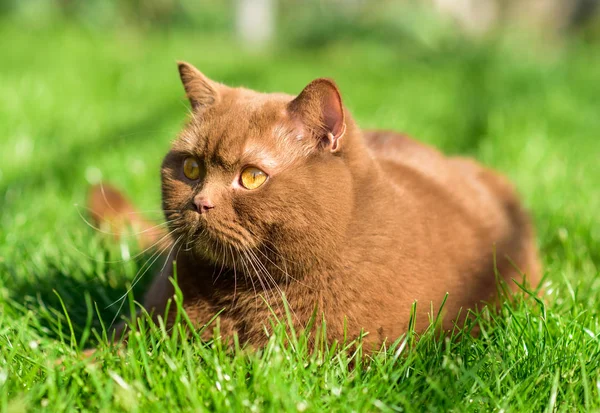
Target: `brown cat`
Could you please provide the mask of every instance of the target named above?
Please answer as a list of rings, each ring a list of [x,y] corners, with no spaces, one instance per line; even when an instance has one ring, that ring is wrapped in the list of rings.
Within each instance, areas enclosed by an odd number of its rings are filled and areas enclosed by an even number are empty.
[[[501,176],[469,159],[446,157],[434,149],[393,132],[361,131],[343,105],[337,86],[329,79],[316,79],[296,97],[280,94],[264,94],[241,88],[231,88],[210,80],[188,63],[179,63],[180,76],[194,112],[162,164],[163,209],[171,231],[167,266],[151,286],[144,305],[155,314],[164,314],[166,301],[175,293],[168,277],[172,276],[172,260],[176,261],[178,284],[183,293],[186,313],[200,327],[220,311],[220,332],[227,337],[237,333],[241,341],[260,346],[268,339],[265,330],[273,313],[285,320],[281,292],[285,293],[296,328],[304,327],[316,307],[326,320],[328,339],[343,339],[345,327],[350,338],[365,329],[367,345],[378,346],[387,339],[394,340],[407,330],[412,303],[418,301],[416,330],[427,328],[430,306],[437,310],[448,292],[443,328],[451,328],[459,312],[494,299],[497,289],[494,268],[494,252],[498,272],[513,286],[512,278],[522,283],[524,273],[532,287],[538,285],[540,270],[531,223],[510,184]],[[136,225],[151,229],[151,224],[140,218],[118,192],[111,190],[99,196],[99,188],[94,189],[90,205],[98,221],[134,216]],[[160,239],[160,234],[148,230],[141,243],[148,246]]]

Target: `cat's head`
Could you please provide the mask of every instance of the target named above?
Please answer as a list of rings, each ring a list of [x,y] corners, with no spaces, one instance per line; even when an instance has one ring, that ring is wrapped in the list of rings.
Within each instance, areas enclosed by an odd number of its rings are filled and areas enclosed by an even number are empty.
[[[284,258],[305,265],[332,251],[343,236],[349,221],[353,202],[352,189],[352,172],[347,160],[354,128],[343,107],[338,89],[331,80],[319,79],[312,82],[296,97],[282,94],[265,94],[241,88],[231,88],[211,80],[187,63],[179,63],[179,73],[192,107],[191,120],[172,146],[162,165],[163,208],[174,238],[182,248],[193,251],[216,263],[235,264],[233,257],[240,254],[269,255],[271,262]]]

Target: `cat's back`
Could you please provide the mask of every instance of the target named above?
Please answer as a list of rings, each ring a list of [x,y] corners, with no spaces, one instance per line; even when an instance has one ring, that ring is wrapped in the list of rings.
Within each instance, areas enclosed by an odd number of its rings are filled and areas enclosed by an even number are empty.
[[[400,224],[414,227],[420,223],[424,229],[423,234],[435,233],[439,249],[448,251],[455,247],[457,256],[463,256],[468,251],[491,251],[494,245],[498,254],[512,257],[520,269],[528,273],[535,286],[540,270],[536,252],[534,232],[527,212],[522,206],[519,197],[512,184],[501,174],[469,158],[445,155],[434,148],[401,134],[389,131],[366,131],[365,136],[368,147],[379,164],[388,182],[397,188],[395,205],[403,212],[399,215]]]
[[[443,157],[441,153],[432,147],[417,141],[404,134],[387,130],[368,130],[363,132],[365,140],[369,149],[377,159],[418,165],[425,167],[438,164]]]
[[[424,180],[443,185],[451,184],[457,173],[463,176],[477,174],[481,171],[482,167],[474,161],[463,158],[448,157],[433,147],[418,141],[404,134],[385,130],[369,130],[364,133],[368,148],[384,169],[392,181],[403,181],[414,175],[422,176]],[[460,159],[460,162],[455,162]]]
[[[405,191],[418,188],[420,193],[427,192],[428,197],[438,198],[438,200],[450,199],[475,217],[482,208],[490,212],[502,209],[502,198],[517,198],[512,185],[501,175],[481,165],[472,159],[461,157],[446,156],[435,148],[415,140],[406,135],[391,131],[382,131],[374,130],[365,132],[364,136],[370,150],[380,165],[390,181]]]

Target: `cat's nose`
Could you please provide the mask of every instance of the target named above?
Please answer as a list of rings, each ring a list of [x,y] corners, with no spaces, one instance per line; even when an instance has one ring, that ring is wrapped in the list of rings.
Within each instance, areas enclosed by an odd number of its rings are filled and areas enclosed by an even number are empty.
[[[201,214],[205,213],[209,210],[214,208],[214,205],[207,197],[198,195],[194,198],[194,202],[197,212]]]

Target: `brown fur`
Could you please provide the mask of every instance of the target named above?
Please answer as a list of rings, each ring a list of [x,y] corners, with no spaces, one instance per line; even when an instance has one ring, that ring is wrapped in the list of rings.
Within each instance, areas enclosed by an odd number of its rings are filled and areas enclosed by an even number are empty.
[[[220,311],[220,332],[228,338],[236,332],[242,341],[261,346],[267,339],[264,329],[273,313],[285,319],[280,292],[285,292],[296,328],[304,327],[316,306],[326,320],[328,339],[342,339],[346,328],[349,337],[357,336],[363,328],[368,334],[367,345],[378,346],[386,339],[395,339],[407,330],[412,302],[418,301],[416,328],[421,331],[429,324],[428,313],[431,306],[437,310],[448,292],[443,328],[450,328],[458,313],[495,298],[494,251],[498,270],[504,279],[522,281],[521,272],[526,274],[530,286],[539,282],[540,271],[532,226],[511,185],[501,176],[469,159],[446,157],[434,149],[391,131],[361,131],[344,108],[334,82],[322,78],[313,82],[297,97],[280,94],[263,94],[241,88],[230,88],[209,80],[192,66],[181,62],[179,71],[194,111],[189,123],[166,156],[162,168],[163,209],[173,231],[169,260],[176,260],[178,283],[184,295],[184,309],[199,327]],[[166,300],[174,294],[169,279],[172,266],[167,264],[152,286],[144,305],[157,314],[164,313]],[[245,165],[257,166],[269,175],[268,181],[258,189],[247,191],[237,184],[238,174]],[[182,173],[183,158],[196,155],[205,169],[201,182],[189,182]],[[216,208],[199,215],[192,202],[198,196],[209,198]]]

